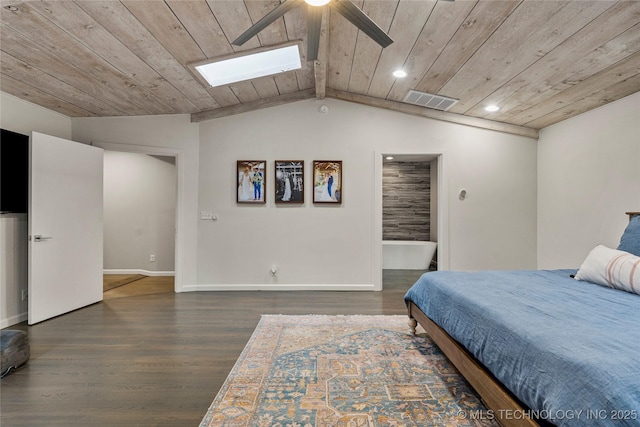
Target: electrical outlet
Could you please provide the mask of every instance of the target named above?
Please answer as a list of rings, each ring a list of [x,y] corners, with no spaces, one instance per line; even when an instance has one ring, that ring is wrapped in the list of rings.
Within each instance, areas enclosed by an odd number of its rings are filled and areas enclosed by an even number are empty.
[[[150,263],[151,262],[155,262],[155,255],[153,254],[151,254],[149,258]]]
[[[28,290],[24,289],[22,289],[21,292],[21,300],[24,301],[28,299]]]

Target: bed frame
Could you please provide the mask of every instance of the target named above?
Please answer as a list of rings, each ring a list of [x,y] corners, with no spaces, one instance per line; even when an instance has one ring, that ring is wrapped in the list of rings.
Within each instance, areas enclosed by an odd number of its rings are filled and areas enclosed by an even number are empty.
[[[416,335],[416,327],[419,323],[435,343],[476,391],[490,411],[492,416],[504,427],[540,427],[539,423],[528,417],[528,410],[470,354],[463,347],[419,309],[413,302],[409,301],[408,309],[409,323],[412,334]]]
[[[416,335],[416,328],[419,323],[431,338],[480,396],[495,418],[503,427],[539,427],[549,423],[540,424],[535,420],[528,417],[528,409],[516,398],[498,381],[463,347],[419,309],[413,302],[409,301],[408,309],[409,323],[412,334]],[[630,219],[636,215],[640,215],[640,212],[626,212]]]

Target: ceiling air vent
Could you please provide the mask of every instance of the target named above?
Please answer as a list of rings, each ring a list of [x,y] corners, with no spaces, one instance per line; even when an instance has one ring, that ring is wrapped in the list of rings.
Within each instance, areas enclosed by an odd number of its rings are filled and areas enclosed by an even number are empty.
[[[410,89],[403,102],[433,109],[445,111],[458,102],[458,100],[437,95],[430,94],[413,90]]]

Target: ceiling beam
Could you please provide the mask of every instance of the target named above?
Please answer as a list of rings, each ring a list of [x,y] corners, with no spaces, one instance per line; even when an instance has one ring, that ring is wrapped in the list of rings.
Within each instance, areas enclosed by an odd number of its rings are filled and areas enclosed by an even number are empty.
[[[482,118],[478,118],[406,104],[338,90],[326,88],[327,97],[407,114],[485,129],[538,139],[538,129],[508,124]],[[302,91],[230,106],[191,114],[191,122],[195,123],[281,105],[302,100],[317,98],[314,88]]]
[[[318,59],[314,61],[315,91],[316,95],[316,99],[321,100],[325,98],[326,90],[328,56],[329,34],[328,30],[329,26],[330,13],[328,8],[323,8],[322,24],[320,34],[320,38],[318,50]]]
[[[325,98],[326,94],[326,63],[325,63],[318,60],[314,61],[315,83],[315,89],[316,99],[321,100]]]
[[[267,108],[281,105],[296,101],[315,98],[315,89],[311,88],[306,90],[258,100],[230,106],[209,110],[191,114],[191,122],[193,123],[239,114],[246,112]]]
[[[538,131],[537,129],[494,121],[482,118],[471,117],[449,112],[436,110],[373,97],[328,88],[326,91],[326,96],[332,98],[361,104],[365,105],[433,119],[470,126],[478,128],[491,130],[523,136],[538,139]]]

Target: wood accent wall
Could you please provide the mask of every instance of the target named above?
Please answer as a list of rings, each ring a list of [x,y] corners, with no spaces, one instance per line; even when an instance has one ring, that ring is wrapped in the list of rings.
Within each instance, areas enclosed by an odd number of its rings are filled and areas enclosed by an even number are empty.
[[[383,166],[383,240],[430,241],[430,162],[397,162],[385,160]]]

